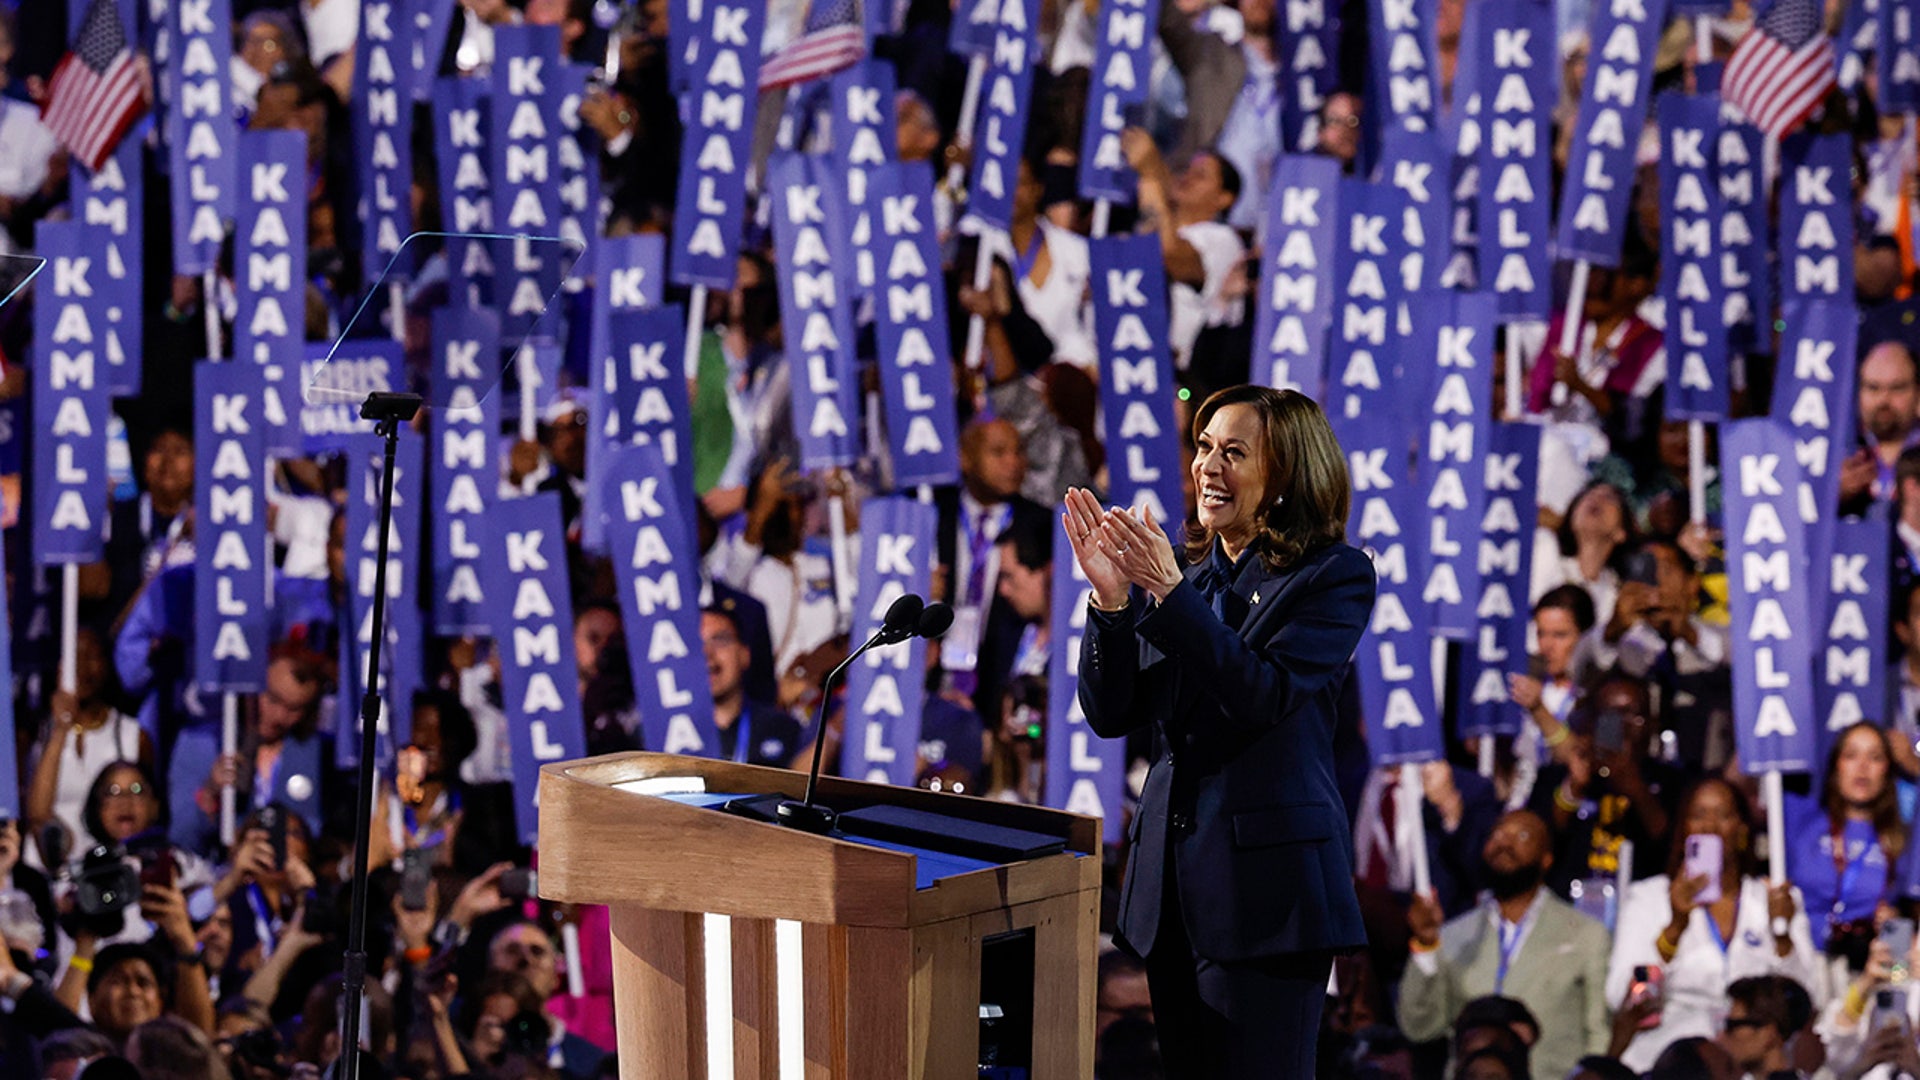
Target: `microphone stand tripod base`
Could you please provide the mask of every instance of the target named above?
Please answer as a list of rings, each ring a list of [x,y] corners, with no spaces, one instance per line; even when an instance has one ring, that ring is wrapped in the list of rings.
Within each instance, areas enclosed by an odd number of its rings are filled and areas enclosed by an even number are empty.
[[[788,827],[819,835],[829,835],[833,832],[837,816],[834,811],[825,807],[795,800],[787,800],[780,803],[776,809],[776,815],[780,823]]]

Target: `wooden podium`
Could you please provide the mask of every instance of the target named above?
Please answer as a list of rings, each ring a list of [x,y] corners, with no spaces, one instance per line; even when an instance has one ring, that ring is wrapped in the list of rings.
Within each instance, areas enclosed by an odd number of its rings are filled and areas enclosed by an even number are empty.
[[[734,1077],[738,1080],[958,1080],[977,1077],[983,942],[1030,929],[1034,956],[1032,1080],[1084,1080],[1092,1076],[1100,874],[1099,819],[976,798],[822,777],[818,799],[838,809],[887,803],[1066,837],[1066,853],[944,877],[918,888],[914,854],[813,835],[630,789],[636,782],[698,776],[709,793],[803,795],[804,774],[675,755],[628,753],[543,766],[539,789],[539,891],[544,898],[606,905],[610,908],[619,1058],[623,1080]]]

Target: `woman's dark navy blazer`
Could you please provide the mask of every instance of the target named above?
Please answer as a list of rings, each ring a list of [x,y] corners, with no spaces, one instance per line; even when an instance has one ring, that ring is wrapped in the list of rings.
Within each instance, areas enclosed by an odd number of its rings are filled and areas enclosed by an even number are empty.
[[[1163,888],[1171,856],[1188,937],[1198,955],[1222,963],[1319,950],[1349,951],[1366,943],[1354,887],[1348,822],[1336,782],[1333,743],[1336,696],[1375,599],[1376,577],[1370,558],[1349,544],[1331,544],[1309,552],[1284,571],[1273,571],[1257,556],[1242,560],[1217,616],[1195,581],[1197,566],[1157,606],[1138,588],[1123,612],[1090,612],[1081,650],[1078,695],[1089,725],[1102,737],[1119,738],[1149,723],[1157,727],[1165,753],[1152,764],[1131,832],[1131,853],[1120,901],[1118,936],[1136,955],[1148,955],[1160,924]]]

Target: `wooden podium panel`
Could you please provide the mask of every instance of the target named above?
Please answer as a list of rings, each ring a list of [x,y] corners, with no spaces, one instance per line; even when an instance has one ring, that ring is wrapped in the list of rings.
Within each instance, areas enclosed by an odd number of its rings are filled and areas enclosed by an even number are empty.
[[[960,1080],[977,1076],[982,946],[993,936],[1030,929],[1034,943],[1033,1080],[1084,1080],[1092,1071],[1100,871],[1099,820],[1030,806],[822,777],[819,801],[837,807],[896,805],[1065,837],[1067,853],[942,878],[916,889],[914,855],[811,834],[628,790],[618,785],[670,777],[700,778],[709,792],[802,796],[806,777],[790,771],[663,754],[631,753],[543,766],[540,785],[539,890],[546,899],[608,905],[611,914],[616,1017],[622,1080],[734,1077],[738,1080]]]

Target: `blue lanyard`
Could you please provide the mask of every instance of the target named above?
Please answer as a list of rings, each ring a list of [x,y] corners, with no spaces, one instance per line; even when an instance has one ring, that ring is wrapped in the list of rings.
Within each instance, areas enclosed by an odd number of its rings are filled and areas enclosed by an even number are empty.
[[[1719,930],[1717,919],[1713,916],[1710,905],[1701,908],[1701,914],[1711,937],[1716,947],[1721,954],[1724,961],[1729,951],[1729,943]],[[1738,909],[1736,905],[1736,931],[1738,927]]]
[[[1869,854],[1878,845],[1874,842],[1863,843],[1861,854],[1856,857],[1846,857],[1847,840],[1843,832],[1835,835],[1832,842],[1838,846],[1835,856],[1836,865],[1845,858],[1845,865],[1839,876],[1830,921],[1838,917],[1843,911],[1849,895],[1863,873]]]
[[[736,745],[733,758],[736,763],[747,764],[751,745],[751,726],[750,709],[743,705],[741,713],[735,722],[737,733]]]
[[[415,809],[402,800],[402,806],[407,837],[419,839],[415,846],[422,849],[431,849],[443,843],[446,838],[446,829],[444,825],[423,838],[418,837],[420,827]],[[460,809],[461,799],[458,792],[448,788],[446,792],[447,802],[445,816],[449,817]]]
[[[1512,925],[1510,934],[1508,924],[1503,919],[1499,927],[1499,957],[1493,994],[1498,995],[1503,993],[1504,984],[1510,965],[1522,938],[1527,918],[1531,917],[1531,910],[1521,923]]]
[[[264,948],[265,954],[271,954],[276,946],[275,920],[263,892],[257,883],[249,883],[245,891],[246,899],[254,917],[256,932]]]
[[[1015,257],[1016,282],[1027,280],[1031,274],[1045,240],[1044,230],[1036,223],[1025,253],[1017,253]]]

